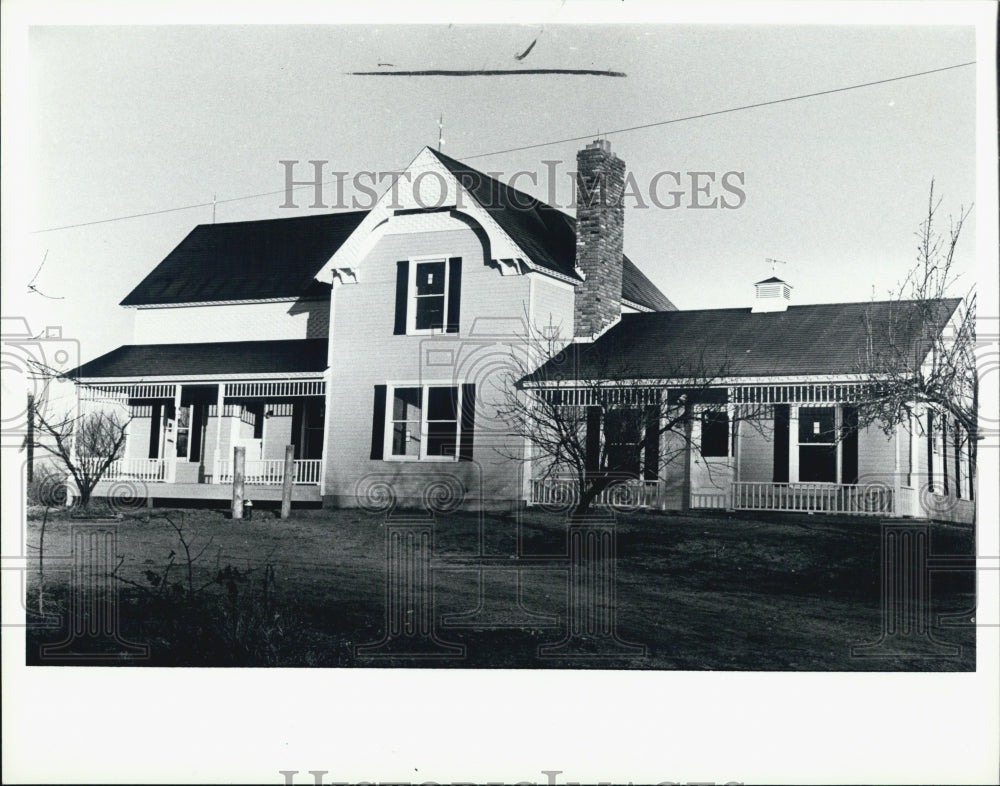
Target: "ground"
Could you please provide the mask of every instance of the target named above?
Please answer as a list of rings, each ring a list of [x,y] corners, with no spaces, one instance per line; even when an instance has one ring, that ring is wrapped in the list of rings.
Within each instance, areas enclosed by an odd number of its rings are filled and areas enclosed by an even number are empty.
[[[975,670],[974,578],[969,572],[931,573],[928,638],[907,628],[863,657],[851,647],[878,642],[882,631],[880,522],[866,519],[833,520],[818,516],[766,521],[733,517],[636,513],[616,517],[616,553],[586,557],[577,565],[594,579],[608,578],[617,593],[589,603],[576,588],[566,557],[566,524],[561,516],[530,509],[520,516],[452,514],[436,518],[427,575],[433,577],[433,619],[421,637],[420,606],[388,592],[385,517],[358,511],[295,511],[287,521],[258,509],[251,521],[233,521],[221,510],[156,510],[91,525],[54,511],[45,521],[44,625],[38,625],[38,570],[32,563],[25,603],[32,613],[26,652],[28,664],[126,663],[148,665],[405,666],[539,668],[628,668],[698,670]],[[102,614],[70,589],[72,530],[92,530],[117,534],[103,561],[91,546],[111,540],[78,540],[98,586],[109,586],[119,635],[69,633],[65,620]],[[936,555],[974,554],[974,531],[969,527],[933,524],[931,550]],[[29,554],[36,560],[42,512],[28,516]],[[389,524],[408,521],[431,526],[425,513],[397,512]],[[482,601],[487,615],[460,627],[452,616],[474,611]],[[564,648],[543,649],[566,638],[574,619],[578,633]],[[513,582],[521,576],[521,610],[513,600]],[[387,645],[359,653],[355,647],[387,641]],[[950,627],[937,624],[940,614],[954,614]],[[600,624],[611,615],[616,629]],[[938,644],[958,645],[951,653]],[[420,569],[419,561],[400,565]]]

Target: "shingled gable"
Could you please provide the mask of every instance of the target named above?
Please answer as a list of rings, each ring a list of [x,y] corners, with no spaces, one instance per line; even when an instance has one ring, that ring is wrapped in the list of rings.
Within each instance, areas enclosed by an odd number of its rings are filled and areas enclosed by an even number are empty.
[[[160,264],[121,301],[120,305],[131,307],[327,296],[328,287],[315,278],[370,212],[356,211],[196,226]],[[581,278],[575,268],[575,220],[560,211],[436,151],[429,151],[448,169],[514,242],[523,249],[535,265],[575,281]],[[623,298],[637,307],[654,310],[673,310],[676,306],[624,256]]]
[[[431,150],[432,154],[442,163],[512,239],[529,255],[534,264],[578,281],[580,277],[575,265],[576,249],[576,222],[573,217],[521,191],[501,182],[442,153]],[[676,306],[624,255],[622,298],[635,305],[656,311],[676,310]]]
[[[856,374],[868,339],[868,319],[876,336],[886,333],[891,322],[895,331],[894,340],[915,357],[923,357],[929,349],[927,336],[941,332],[961,301],[957,299],[936,300],[931,325],[921,321],[923,306],[917,301],[893,301],[799,305],[778,313],[753,313],[748,309],[693,310],[623,315],[621,322],[592,343],[572,343],[558,358],[549,361],[523,380],[527,384],[553,379],[578,380],[618,377],[653,380],[721,373],[728,378],[819,375],[827,376]]]

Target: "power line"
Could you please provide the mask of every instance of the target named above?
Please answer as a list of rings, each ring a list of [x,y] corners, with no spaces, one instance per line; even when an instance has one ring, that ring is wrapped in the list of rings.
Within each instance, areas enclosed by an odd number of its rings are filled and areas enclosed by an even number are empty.
[[[742,111],[828,95],[920,77],[975,65],[976,60],[963,63],[852,85],[702,113],[602,132],[602,136],[625,133]],[[315,184],[309,183],[287,189],[259,193],[163,209],[36,230],[31,234],[38,234],[163,214],[282,194],[307,188],[315,188]],[[520,146],[484,153],[456,157],[462,160],[470,160],[590,139],[592,134],[577,136]],[[323,181],[321,185],[335,184],[336,180]]]

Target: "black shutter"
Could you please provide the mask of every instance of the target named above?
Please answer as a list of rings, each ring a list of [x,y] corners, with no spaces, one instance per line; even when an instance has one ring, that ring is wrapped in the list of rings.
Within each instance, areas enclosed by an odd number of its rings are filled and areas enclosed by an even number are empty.
[[[943,416],[941,421],[942,437],[942,463],[943,485],[943,495],[949,495],[949,478],[948,455],[948,438],[947,417]]]
[[[958,422],[956,420],[953,430],[954,463],[955,475],[955,484],[956,497],[962,499],[961,457],[961,442]]]
[[[658,480],[659,474],[660,415],[659,406],[647,406],[645,413],[644,456],[644,480]]]
[[[590,472],[597,472],[600,468],[601,422],[601,406],[589,406],[586,413],[585,456],[585,471]]]
[[[928,489],[932,492],[938,491],[934,485],[934,438],[933,434],[934,424],[934,419],[933,412],[927,412],[927,465]]]
[[[774,452],[773,483],[789,483],[789,455],[790,423],[790,404],[775,404],[774,409]]]
[[[378,460],[383,459],[384,447],[386,405],[387,385],[374,385],[374,405],[373,409],[371,459]]]
[[[402,335],[406,334],[407,316],[408,286],[409,280],[409,260],[402,260],[397,262],[396,293],[395,312],[394,335]]]
[[[858,483],[858,409],[854,406],[844,406],[842,410],[842,425],[843,429],[841,467],[841,483],[852,485]]]
[[[474,383],[462,384],[462,401],[460,429],[460,437],[458,455],[460,461],[472,461],[473,453],[475,418],[476,387]]]
[[[162,403],[154,403],[152,407],[150,426],[150,440],[148,457],[154,459],[159,458],[159,445],[161,425],[161,419]]]
[[[461,298],[462,266],[462,258],[449,258],[448,263],[448,303],[446,327],[446,333],[459,333]]]

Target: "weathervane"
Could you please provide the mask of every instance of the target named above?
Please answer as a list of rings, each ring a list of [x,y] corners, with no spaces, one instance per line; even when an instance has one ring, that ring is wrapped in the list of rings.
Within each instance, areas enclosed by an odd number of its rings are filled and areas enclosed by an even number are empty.
[[[785,266],[788,262],[772,258],[766,258],[765,262],[771,265],[771,269],[772,275],[775,271],[775,265],[780,264]]]
[[[441,152],[441,149],[444,142],[443,137],[443,113],[440,114],[439,121],[439,129],[438,148],[437,146],[438,152]]]

